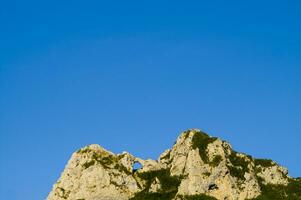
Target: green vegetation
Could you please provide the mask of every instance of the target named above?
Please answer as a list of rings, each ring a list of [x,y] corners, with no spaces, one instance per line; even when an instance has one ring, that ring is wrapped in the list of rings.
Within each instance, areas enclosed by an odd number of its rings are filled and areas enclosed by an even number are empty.
[[[142,191],[138,193],[132,198],[129,200],[169,200],[173,199],[176,194],[178,190],[178,186],[180,185],[181,181],[182,178],[177,176],[171,176],[170,173],[170,169],[161,169],[161,170],[145,172],[141,173],[137,173],[137,176],[146,181],[145,189]],[[160,182],[161,186],[161,191],[154,193],[149,192],[150,187],[152,183],[156,178],[158,178]]]
[[[287,186],[283,185],[271,185],[273,184],[264,185],[261,181],[260,185],[262,193],[261,195],[254,199],[252,200],[301,200],[301,180],[299,179],[292,179]]]
[[[159,159],[163,160],[166,159],[170,159],[170,150],[167,154],[166,152],[166,155],[165,155]]]
[[[182,200],[217,200],[216,198],[209,196],[208,196],[204,194],[201,194],[197,195],[191,195],[181,196],[177,196]]]
[[[205,172],[202,174],[208,177],[212,174],[209,172]]]
[[[114,156],[114,155],[96,152],[93,152],[91,158],[91,160],[83,164],[84,169],[86,169],[96,164],[100,164],[105,168],[113,168],[126,173],[127,174],[131,174],[131,172],[123,165],[118,162],[120,158],[120,156]],[[84,149],[85,152],[82,151],[81,153],[86,153],[91,151],[86,151],[86,149]]]
[[[230,171],[231,176],[234,176],[241,180],[245,180],[244,174],[246,173],[244,172],[249,172],[249,167],[248,169],[249,162],[245,160],[245,158],[237,155],[238,153],[234,151],[232,151],[229,157],[229,159],[233,166],[229,165],[228,167]]]
[[[174,197],[176,193],[176,192],[157,193],[151,193],[141,192],[137,194],[132,198],[129,200],[172,200]]]
[[[68,191],[61,187],[56,188],[61,191],[58,193],[60,195],[58,196],[64,199],[67,199],[69,197],[70,193],[70,191]]]
[[[173,176],[170,175],[170,169],[161,169],[163,170],[152,171],[141,173],[137,173],[137,176],[146,181],[145,189],[142,191],[138,193],[132,198],[129,200],[170,200],[174,198],[178,190],[178,186],[179,186],[183,177]],[[202,194],[198,195],[184,196],[177,196],[182,200],[216,200],[215,198]],[[154,193],[149,192],[150,187],[155,178],[158,178],[160,182],[161,186],[161,191]]]
[[[89,161],[83,164],[83,167],[86,169],[95,164],[95,160],[90,160],[92,161]]]
[[[197,148],[199,149],[199,153],[201,157],[204,162],[213,166],[217,166],[221,160],[222,159],[221,156],[216,156],[212,162],[210,162],[209,158],[206,151],[207,149],[208,144],[212,143],[213,142],[218,139],[215,137],[211,137],[205,133],[203,132],[198,132],[193,136],[192,141],[192,146],[195,150]]]
[[[103,165],[105,167],[107,167],[118,161],[114,156],[109,154],[107,155],[97,154],[99,153],[94,152],[92,155],[92,159]]]
[[[84,154],[82,153],[88,153],[92,151],[92,150],[87,147],[85,147],[80,149],[75,153],[82,154],[80,153]]]
[[[114,156],[110,155],[103,155],[99,153],[93,152],[92,157],[91,155],[91,160],[83,164],[83,167],[86,169],[97,163],[101,164],[103,167],[108,168],[115,162],[115,160]]]
[[[191,130],[187,130],[183,132],[184,135],[184,139],[187,139],[189,135],[190,131]]]
[[[255,164],[256,166],[261,165],[263,167],[270,167],[275,165],[275,164],[272,160],[268,159],[255,159],[254,162],[255,160]]]
[[[210,164],[211,166],[215,167],[219,165],[219,164],[222,160],[222,156],[218,155],[216,155]]]
[[[161,170],[145,172],[136,174],[141,178],[147,181],[146,189],[149,189],[150,185],[157,177],[159,180],[163,191],[172,191],[177,190],[182,178],[177,176],[171,176],[170,173],[170,169],[161,169]]]
[[[199,149],[199,153],[203,161],[208,164],[214,167],[218,166],[221,161],[222,161],[222,157],[220,155],[216,155],[211,162],[209,158],[206,151],[209,144],[218,139],[214,137],[211,137],[205,133],[203,132],[198,132],[193,136],[192,141],[192,146],[194,149],[197,148]],[[233,151],[232,151],[229,157],[229,159],[232,164],[233,165],[228,165],[229,170],[231,175],[236,177],[241,180],[245,180],[244,176],[245,172],[249,172],[249,167],[248,169],[249,162],[251,162],[252,158],[251,156],[246,155],[247,157],[250,161],[249,161],[244,157],[240,157],[237,152]]]

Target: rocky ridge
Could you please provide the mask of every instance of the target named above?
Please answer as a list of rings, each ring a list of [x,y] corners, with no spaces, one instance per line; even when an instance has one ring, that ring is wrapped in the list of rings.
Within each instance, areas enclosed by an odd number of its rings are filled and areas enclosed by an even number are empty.
[[[172,148],[167,150],[161,154],[158,160],[145,160],[135,157],[127,152],[116,154],[106,150],[98,145],[90,145],[79,150],[73,154],[61,176],[48,196],[47,200],[191,200],[204,199],[212,200],[216,199],[221,200],[240,200],[251,199],[255,200],[278,199],[301,200],[301,180],[289,176],[287,169],[270,160],[264,159],[256,159],[248,155],[234,151],[228,142],[212,137],[197,129],[192,129],[184,132],[180,135]],[[132,168],[135,163],[140,163],[142,167],[136,170]]]

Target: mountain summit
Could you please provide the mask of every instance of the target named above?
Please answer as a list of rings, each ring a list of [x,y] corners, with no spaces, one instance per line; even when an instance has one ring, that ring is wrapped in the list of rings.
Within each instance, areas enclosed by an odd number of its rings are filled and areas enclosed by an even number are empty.
[[[172,148],[167,150],[161,154],[158,160],[144,160],[136,157],[126,152],[119,154],[115,154],[106,150],[98,145],[89,145],[79,150],[73,154],[61,176],[58,181],[54,184],[53,189],[46,200],[200,200],[243,200],[247,199],[260,200],[301,200],[301,179],[289,177],[287,169],[268,159],[256,159],[248,155],[234,151],[229,143],[207,134],[197,129],[192,129],[184,132],[180,135]],[[134,167],[138,162],[141,166],[140,168]]]

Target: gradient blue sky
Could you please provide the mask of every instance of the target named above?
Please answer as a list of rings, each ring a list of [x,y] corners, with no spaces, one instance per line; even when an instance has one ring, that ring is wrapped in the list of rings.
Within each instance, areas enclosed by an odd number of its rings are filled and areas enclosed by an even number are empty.
[[[301,176],[300,142],[301,138],[301,5],[300,1],[200,1],[100,1],[12,1],[1,1],[0,12],[0,188],[0,199],[21,200],[39,200],[45,198],[73,152],[79,148],[92,143],[97,143],[116,153],[126,150],[143,158],[156,158],[162,151],[171,146],[180,132],[189,128],[198,128],[229,141],[236,150],[248,153],[256,157],[271,158],[288,167],[291,175]]]

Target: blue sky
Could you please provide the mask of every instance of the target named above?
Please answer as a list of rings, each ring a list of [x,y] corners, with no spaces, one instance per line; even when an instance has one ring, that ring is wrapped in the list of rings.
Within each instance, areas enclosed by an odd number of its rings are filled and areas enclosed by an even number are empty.
[[[126,150],[139,157],[155,159],[164,150],[171,146],[180,132],[189,128],[198,128],[229,141],[235,149],[262,158],[271,158],[288,168],[292,176],[301,176],[300,144],[301,138],[301,25],[301,3],[296,1],[211,1],[207,3],[200,1],[92,1],[1,1],[0,12],[0,199],[25,200],[44,199],[59,176],[73,151],[88,144],[97,143],[116,153]]]

